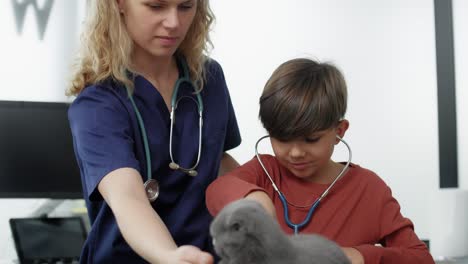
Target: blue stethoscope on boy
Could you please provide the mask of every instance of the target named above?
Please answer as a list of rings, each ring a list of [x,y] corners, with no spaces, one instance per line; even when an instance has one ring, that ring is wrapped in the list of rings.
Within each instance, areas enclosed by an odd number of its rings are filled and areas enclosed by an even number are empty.
[[[255,146],[255,155],[263,170],[266,174],[271,182],[272,186],[277,193],[282,203],[284,211],[284,218],[286,223],[290,228],[294,230],[294,234],[298,234],[300,229],[305,226],[309,223],[313,214],[320,203],[327,195],[331,189],[335,184],[344,174],[347,170],[351,162],[352,152],[350,146],[340,136],[336,135],[339,140],[344,143],[348,150],[349,154],[347,162],[341,171],[330,185],[312,204],[305,206],[299,206],[289,202],[274,182],[268,171],[264,165],[258,152],[258,144],[264,139],[270,137],[269,135],[261,137],[256,143]],[[300,207],[305,208],[310,207],[310,208],[306,217],[301,223],[293,223],[289,217],[288,210],[288,204],[295,207]]]
[[[175,84],[171,100],[171,111],[170,116],[171,122],[170,126],[169,147],[169,151],[171,162],[169,163],[169,167],[174,170],[179,170],[193,177],[197,175],[196,167],[198,166],[200,160],[202,144],[203,111],[203,102],[200,93],[196,88],[190,78],[188,67],[184,59],[178,57],[178,62],[183,69],[182,76],[178,78]],[[185,98],[186,99],[190,99],[197,105],[197,109],[199,116],[199,128],[198,151],[197,159],[194,165],[188,168],[183,167],[175,161],[172,149],[173,135],[173,131],[175,120],[175,112],[180,101]],[[152,178],[151,158],[148,140],[144,123],[141,115],[129,90],[127,89],[129,97],[137,117],[138,123],[141,133],[143,142],[146,161],[147,173],[146,181],[145,181],[144,186],[148,199],[152,202],[158,198],[159,194],[159,184],[157,180]],[[196,99],[190,96],[182,96],[177,99],[180,86],[185,83],[186,83],[193,88]]]

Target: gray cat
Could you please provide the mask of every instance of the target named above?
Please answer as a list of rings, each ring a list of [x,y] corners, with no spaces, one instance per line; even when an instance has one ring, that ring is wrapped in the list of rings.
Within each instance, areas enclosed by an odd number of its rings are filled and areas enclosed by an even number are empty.
[[[279,224],[269,215],[260,204],[254,201],[245,199],[242,199],[231,203],[225,207],[213,221],[210,227],[210,233],[213,238],[213,242],[216,253],[220,256],[221,260],[220,264],[338,264],[348,264],[350,262],[338,245],[331,241],[319,235],[287,235],[280,228]]]

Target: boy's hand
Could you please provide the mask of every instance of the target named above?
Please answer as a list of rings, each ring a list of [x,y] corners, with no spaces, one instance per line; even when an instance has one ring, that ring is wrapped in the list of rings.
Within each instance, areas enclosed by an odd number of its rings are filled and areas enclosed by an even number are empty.
[[[345,254],[351,262],[353,264],[364,264],[364,259],[362,255],[359,251],[354,248],[348,247],[342,247],[342,249]]]
[[[276,211],[273,203],[271,199],[265,192],[261,191],[255,191],[250,193],[244,198],[246,199],[250,199],[259,202],[274,219],[276,219]]]
[[[194,246],[184,245],[186,246],[181,246],[167,254],[165,260],[161,264],[165,263],[184,264],[213,264],[214,260],[212,256],[208,253],[202,251],[198,248]]]

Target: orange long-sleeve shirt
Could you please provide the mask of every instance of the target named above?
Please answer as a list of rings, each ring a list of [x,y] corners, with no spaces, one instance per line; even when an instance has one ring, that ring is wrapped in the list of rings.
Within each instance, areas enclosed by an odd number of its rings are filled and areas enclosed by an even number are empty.
[[[347,172],[334,186],[326,197],[316,209],[309,224],[299,231],[303,233],[318,233],[336,242],[343,247],[353,247],[360,251],[364,258],[366,264],[374,264],[381,263],[416,264],[435,263],[424,243],[418,238],[414,231],[412,222],[401,215],[399,204],[392,195],[389,187],[375,173],[352,163]],[[206,192],[206,203],[211,214],[216,215],[229,202],[242,198],[254,191],[259,190],[266,192],[272,200],[275,206],[279,223],[285,232],[290,234],[294,231],[286,225],[283,215],[284,210],[280,198],[274,190],[267,176],[255,158],[244,165],[225,175],[220,177],[209,186]],[[311,205],[329,185],[306,182],[296,177],[279,163],[272,155],[262,155],[262,160],[270,175],[286,198],[291,203],[298,206]],[[293,223],[300,223],[305,219],[310,206],[305,208],[289,206],[289,217]],[[383,246],[374,246],[379,243]]]

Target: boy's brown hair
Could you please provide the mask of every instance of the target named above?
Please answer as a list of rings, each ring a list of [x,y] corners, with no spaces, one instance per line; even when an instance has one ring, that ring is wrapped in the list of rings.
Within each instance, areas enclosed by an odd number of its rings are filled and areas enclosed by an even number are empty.
[[[319,131],[325,130],[336,126],[345,114],[347,106],[347,90],[345,81],[341,72],[333,65],[329,63],[321,63],[310,59],[298,58],[286,62],[280,65],[274,72],[266,84],[260,100],[260,109],[259,116],[261,121],[271,137],[286,141],[307,136]]]

